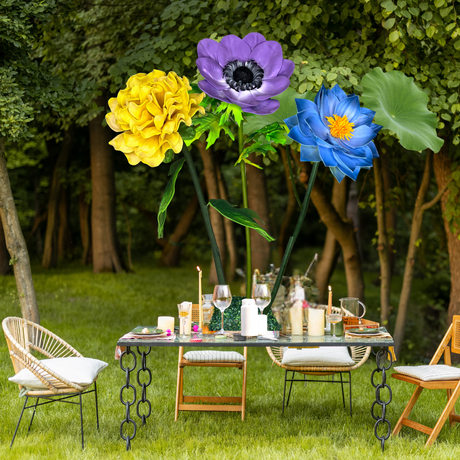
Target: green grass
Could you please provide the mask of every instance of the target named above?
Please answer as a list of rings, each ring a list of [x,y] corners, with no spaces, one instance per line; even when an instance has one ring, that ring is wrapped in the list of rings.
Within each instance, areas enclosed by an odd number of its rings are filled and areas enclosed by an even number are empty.
[[[178,422],[174,422],[174,407],[177,370],[177,348],[155,348],[147,359],[153,370],[153,381],[147,392],[152,405],[152,414],[144,427],[139,422],[132,452],[127,452],[119,434],[120,423],[124,416],[124,409],[119,400],[119,392],[125,377],[114,358],[114,349],[118,337],[139,324],[155,324],[158,315],[176,315],[176,303],[183,300],[196,300],[197,276],[194,268],[169,269],[151,268],[145,265],[140,267],[135,274],[95,275],[88,268],[70,267],[56,271],[33,270],[42,324],[66,340],[86,356],[103,359],[110,364],[98,379],[101,429],[96,432],[93,394],[84,396],[85,451],[81,451],[78,407],[63,404],[46,406],[37,412],[31,431],[27,436],[27,428],[30,414],[26,414],[12,450],[9,445],[23,402],[18,396],[18,388],[6,379],[13,371],[3,336],[0,340],[0,459],[161,459],[299,459],[413,459],[418,458],[451,459],[460,454],[460,435],[458,427],[444,427],[434,447],[428,450],[423,449],[426,435],[404,428],[400,437],[388,440],[386,453],[382,454],[373,433],[374,422],[369,413],[375,394],[369,380],[375,363],[369,362],[353,374],[353,419],[342,405],[339,385],[324,384],[295,384],[290,406],[282,418],[281,414],[283,370],[273,367],[265,349],[249,349],[247,411],[244,423],[238,413],[181,413]],[[185,386],[187,394],[239,395],[241,387],[241,372],[233,369],[209,369],[186,369]],[[431,392],[424,395],[414,411],[414,418],[433,427],[445,403],[445,392]],[[14,277],[0,278],[0,310],[3,316],[20,316]],[[390,379],[394,398],[387,411],[390,422],[395,424],[411,393],[410,385]],[[346,294],[343,274],[336,272],[333,281],[335,299]],[[377,302],[379,292],[374,288],[366,295],[369,303]],[[233,293],[238,294],[238,287],[235,283]]]

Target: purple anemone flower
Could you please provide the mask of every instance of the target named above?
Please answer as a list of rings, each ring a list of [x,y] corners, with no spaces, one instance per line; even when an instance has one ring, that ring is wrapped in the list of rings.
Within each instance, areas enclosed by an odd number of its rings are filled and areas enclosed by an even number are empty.
[[[298,114],[284,120],[290,130],[288,137],[301,144],[300,155],[300,161],[323,162],[340,183],[346,175],[355,181],[361,168],[368,169],[373,165],[373,158],[378,157],[377,149],[372,141],[383,126],[372,123],[375,112],[360,106],[359,97],[353,94],[349,96],[336,84],[331,90],[326,89],[323,85],[313,101],[302,99],[296,99]]]
[[[279,101],[270,98],[283,92],[290,84],[290,77],[294,70],[294,62],[284,59],[281,45],[275,41],[267,41],[264,36],[258,33],[250,33],[242,39],[234,35],[228,35],[223,37],[220,43],[210,39],[204,39],[199,42],[197,51],[198,51],[197,67],[205,79],[197,84],[201,90],[212,97],[228,103],[237,104],[245,112],[263,115],[274,113],[279,107]]]

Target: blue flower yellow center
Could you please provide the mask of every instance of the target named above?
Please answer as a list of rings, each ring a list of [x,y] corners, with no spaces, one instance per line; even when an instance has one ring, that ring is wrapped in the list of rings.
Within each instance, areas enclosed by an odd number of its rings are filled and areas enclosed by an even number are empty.
[[[327,126],[330,128],[330,132],[333,137],[338,138],[342,140],[345,138],[349,141],[353,135],[353,129],[354,123],[350,123],[346,115],[341,117],[334,113],[333,117],[325,117],[330,124]]]

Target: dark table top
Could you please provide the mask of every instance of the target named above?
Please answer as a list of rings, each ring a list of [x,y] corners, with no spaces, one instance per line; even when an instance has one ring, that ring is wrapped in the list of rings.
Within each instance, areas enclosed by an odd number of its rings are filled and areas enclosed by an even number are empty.
[[[380,347],[393,346],[394,342],[393,338],[385,338],[379,337],[371,338],[349,337],[340,337],[339,340],[332,340],[331,335],[326,335],[322,337],[310,337],[305,334],[302,336],[280,336],[277,341],[261,337],[249,337],[244,341],[237,341],[230,337],[223,339],[215,339],[213,335],[202,335],[202,342],[191,342],[195,334],[184,339],[177,334],[174,340],[154,339],[150,338],[130,339],[126,339],[122,338],[118,340],[117,346],[127,346],[136,347],[140,346],[155,347],[177,347],[181,346],[188,347],[265,347],[270,346],[274,347],[281,346],[297,347],[334,346],[363,346]]]

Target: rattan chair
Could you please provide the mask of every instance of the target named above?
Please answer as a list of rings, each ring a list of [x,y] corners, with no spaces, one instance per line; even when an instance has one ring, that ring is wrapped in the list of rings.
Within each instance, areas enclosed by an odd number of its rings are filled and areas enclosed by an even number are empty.
[[[416,388],[399,419],[392,433],[395,437],[400,431],[403,425],[429,435],[425,447],[432,446],[448,418],[451,426],[460,422],[460,416],[455,413],[455,404],[460,395],[460,376],[454,377],[447,379],[445,372],[438,363],[444,354],[444,364],[451,367],[451,351],[456,354],[460,354],[460,315],[453,315],[453,321],[428,366],[417,366],[411,370],[418,374],[417,370],[423,368],[433,377],[437,377],[437,380],[423,380],[407,374],[401,373],[395,373],[391,376],[396,379],[416,385]],[[425,389],[443,389],[447,391],[447,403],[434,428],[431,428],[409,419],[410,414],[421,393]],[[406,365],[394,369],[398,372],[404,372]]]
[[[178,420],[179,411],[222,411],[241,412],[241,418],[244,422],[245,415],[246,397],[247,359],[247,347],[244,347],[244,361],[236,362],[189,362],[184,356],[184,348],[179,346],[178,372],[175,411],[175,421]],[[184,371],[185,367],[215,367],[219,368],[223,367],[239,369],[243,371],[242,392],[242,396],[184,396],[183,392],[184,380]],[[198,304],[193,304],[191,320],[198,322],[199,318]],[[203,354],[209,352],[205,350]]]
[[[63,402],[80,405],[81,435],[82,448],[84,448],[83,419],[82,406],[82,395],[94,392],[95,400],[97,429],[99,429],[99,423],[96,380],[92,390],[88,390],[92,385],[83,386],[67,380],[41,362],[40,359],[45,359],[73,357],[83,357],[79,352],[56,335],[39,325],[25,319],[14,317],[7,317],[2,322],[2,326],[6,339],[15,374],[26,368],[45,385],[47,389],[26,389],[20,384],[18,388],[24,392],[25,400],[10,446],[12,446],[25,410],[33,407],[33,412],[31,418],[28,431],[30,431],[37,407],[55,402]],[[35,398],[35,403],[27,407],[29,398]],[[79,402],[69,401],[72,397],[79,397]]]
[[[351,357],[355,364],[351,366],[307,366],[303,367],[299,366],[291,366],[282,364],[283,355],[284,351],[284,347],[266,347],[268,354],[275,364],[285,370],[284,388],[283,397],[283,404],[282,413],[284,414],[285,405],[288,408],[293,382],[312,382],[337,383],[341,384],[343,404],[345,408],[344,382],[349,384],[349,393],[350,415],[352,417],[352,396],[351,371],[359,368],[365,363],[369,356],[371,351],[371,347],[349,347]],[[307,379],[306,376],[332,376],[332,380],[318,379]],[[332,307],[332,313],[340,313],[340,308]],[[295,373],[303,374],[303,379],[295,379]],[[290,383],[288,396],[286,402],[286,389],[287,383]],[[334,380],[334,374],[340,374],[340,380]],[[348,380],[344,380],[343,374],[348,374]],[[289,378],[288,372],[292,372],[291,378]]]

